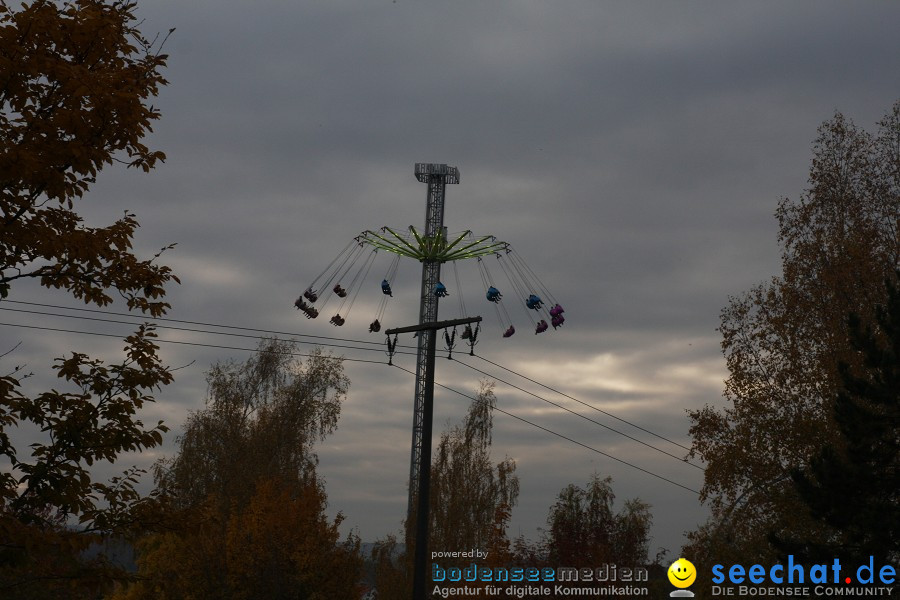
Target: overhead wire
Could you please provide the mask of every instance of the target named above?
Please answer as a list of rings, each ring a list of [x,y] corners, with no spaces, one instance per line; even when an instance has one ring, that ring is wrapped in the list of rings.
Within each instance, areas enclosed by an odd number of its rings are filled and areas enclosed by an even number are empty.
[[[293,338],[307,338],[326,341],[306,341],[295,339],[298,343],[319,345],[350,350],[373,351],[383,351],[382,343],[377,343],[379,347],[356,346],[337,344],[332,342],[346,342],[371,346],[377,342],[287,332],[175,319],[160,317],[152,320],[259,333],[286,336]],[[74,308],[42,303],[8,300],[0,301],[0,310],[48,316],[130,325],[138,323],[108,319],[4,307],[2,304],[9,303],[124,317],[135,319],[141,319],[138,315],[84,308]],[[599,408],[484,357],[480,355],[473,355],[477,358],[550,391],[685,450],[690,451],[688,447],[610,412]],[[703,468],[617,430],[566,408],[466,363],[460,363],[469,368],[574,414],[651,448],[701,469]],[[155,324],[156,328],[197,333],[255,339],[259,339],[260,335],[256,335]],[[112,337],[122,337],[115,334],[103,334],[45,327],[20,325],[9,323],[0,323],[1,325]],[[156,337],[160,341],[198,346],[229,349],[249,350],[245,348],[166,340]],[[415,346],[397,344],[395,354],[415,355],[415,352],[402,350],[414,350]]]
[[[607,453],[587,445],[574,439],[505,410],[497,408],[498,412],[502,413],[604,456],[699,495],[698,491]],[[0,326],[7,326],[38,330],[104,337],[110,337],[121,339],[121,335],[117,334],[85,331],[52,327],[0,322]],[[152,341],[163,343],[209,348],[254,352],[259,349],[177,340],[171,340],[156,337]],[[386,364],[381,360],[374,360],[345,357],[339,359],[351,362],[378,364]],[[478,399],[442,384],[435,382],[439,387],[474,400]],[[90,317],[80,317],[70,316],[73,318],[96,321],[107,321],[115,323],[134,325],[134,323],[114,321]],[[303,357],[309,357],[314,355],[287,351],[287,355]],[[587,419],[636,441],[640,441],[592,420]],[[469,365],[461,363],[490,377],[494,376]],[[255,337],[245,334],[226,334],[238,337]],[[394,364],[403,371],[415,375],[412,371]],[[666,454],[669,454],[645,443],[641,443]],[[552,402],[546,401],[563,409],[568,410]],[[18,310],[1,307],[2,310]],[[364,350],[373,350],[368,348],[353,348]],[[401,354],[413,355],[410,351]],[[17,312],[38,312],[19,310]],[[187,329],[183,328],[168,327],[172,329]],[[511,385],[507,382],[497,379],[503,383]],[[215,334],[222,332],[207,332]]]
[[[496,367],[525,379],[548,390],[574,401],[587,407],[642,431],[685,450],[690,451],[690,448],[666,437],[656,433],[643,427],[590,404],[531,378],[516,371],[483,357],[479,355],[474,356]]]
[[[662,449],[589,417],[534,393],[514,384],[497,377],[493,374],[489,373],[471,365],[459,359],[455,359],[456,362],[466,367],[490,378],[556,407],[599,426],[665,455],[703,471],[703,467]]]
[[[586,449],[666,482],[698,495],[700,495],[699,491],[680,483],[607,453],[536,423],[495,406],[492,408],[500,413],[508,416],[582,447]],[[474,401],[480,401],[475,397],[464,393],[445,385],[435,381],[435,385],[449,391]],[[393,364],[399,369],[415,376],[414,372],[399,365]]]
[[[153,317],[148,319],[141,315],[126,313],[78,307],[68,307],[50,304],[6,299],[0,302],[0,310],[16,310],[3,307],[2,304],[9,303],[72,311],[116,316],[147,321],[151,320],[155,322],[168,322],[236,330],[267,334],[347,342],[374,345],[381,345],[383,342],[375,342],[368,340],[364,340],[307,334],[245,327],[232,325],[177,319],[166,317]],[[412,349],[418,348],[414,345],[401,345],[397,347]],[[72,315],[53,315],[71,318],[79,318]],[[226,335],[224,332],[214,332]]]
[[[0,310],[45,316],[49,316],[126,325],[137,325],[137,323],[103,318],[60,314],[44,311],[36,311],[4,307],[0,306]],[[257,335],[220,331],[215,331],[167,325],[154,324],[154,328],[178,331],[254,339],[260,339],[261,335]],[[355,346],[317,341],[305,341],[294,338],[295,343],[306,344],[312,344],[336,348],[369,351],[381,351],[381,348]],[[300,337],[290,333],[259,330],[264,333],[279,333],[293,338]],[[415,355],[415,352],[407,351],[398,351],[397,354],[404,354]],[[324,338],[342,341],[354,341],[337,338]],[[19,326],[15,324],[0,323],[0,325]],[[315,338],[323,338],[323,336],[304,336]],[[118,337],[122,336],[111,334],[103,334]],[[89,334],[93,332],[83,332]],[[409,349],[413,347],[405,346]],[[33,327],[39,329],[42,327]]]
[[[121,335],[109,333],[84,331],[75,330],[32,325],[8,323],[0,322],[0,326],[7,326],[48,331],[105,337],[110,337],[121,339]],[[162,338],[154,337],[153,342],[202,347],[206,348],[221,349],[255,352],[260,350],[257,348],[248,348],[196,342],[191,342],[179,340],[170,340]],[[381,364],[385,364],[384,361],[352,358],[344,357],[334,357],[339,359],[354,362]],[[291,352],[283,352],[282,354],[294,356],[307,357],[316,356],[312,354]]]

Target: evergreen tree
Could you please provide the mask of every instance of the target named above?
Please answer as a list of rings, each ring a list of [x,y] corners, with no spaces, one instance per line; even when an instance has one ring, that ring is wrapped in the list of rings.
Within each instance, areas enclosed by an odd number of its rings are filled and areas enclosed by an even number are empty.
[[[896,284],[888,286],[887,304],[876,308],[876,327],[862,327],[858,316],[852,315],[849,321],[852,345],[863,357],[863,367],[858,374],[846,363],[839,365],[843,385],[834,399],[833,412],[838,431],[838,438],[824,446],[805,469],[795,468],[791,474],[798,493],[813,518],[826,525],[831,534],[826,540],[816,542],[783,540],[773,535],[774,543],[783,551],[816,563],[837,556],[863,564],[873,555],[876,563],[897,562],[900,545],[900,293]]]

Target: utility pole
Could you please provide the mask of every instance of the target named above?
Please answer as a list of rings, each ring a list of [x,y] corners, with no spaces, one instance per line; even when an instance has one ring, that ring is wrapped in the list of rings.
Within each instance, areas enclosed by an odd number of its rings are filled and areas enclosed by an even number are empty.
[[[482,321],[481,316],[438,322],[430,322],[386,331],[387,336],[410,332],[418,332],[420,340],[426,333],[428,337],[423,383],[422,411],[420,421],[422,425],[420,440],[421,446],[419,455],[418,490],[416,517],[416,532],[414,558],[413,587],[412,600],[426,600],[428,531],[429,521],[431,445],[433,418],[434,374],[437,330],[460,325],[467,325]]]

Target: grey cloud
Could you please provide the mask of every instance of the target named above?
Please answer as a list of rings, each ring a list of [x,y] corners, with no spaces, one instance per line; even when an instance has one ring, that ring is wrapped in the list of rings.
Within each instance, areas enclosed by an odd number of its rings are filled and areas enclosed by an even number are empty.
[[[720,404],[724,368],[714,327],[727,298],[778,272],[779,258],[773,214],[778,197],[797,197],[804,187],[816,126],[838,110],[870,128],[896,98],[896,26],[900,7],[877,2],[621,3],[524,1],[431,3],[381,2],[149,2],[140,7],[147,31],[177,29],[167,43],[170,83],[155,103],[164,111],[150,142],[167,153],[169,161],[151,174],[105,171],[83,205],[92,222],[106,223],[130,207],[142,222],[137,245],[145,255],[172,241],[179,247],[163,256],[184,280],[170,292],[175,318],[316,335],[374,339],[365,332],[380,297],[376,283],[387,263],[380,258],[344,329],[304,319],[290,303],[355,234],[384,225],[422,225],[426,189],[412,177],[414,162],[444,162],[460,167],[462,182],[447,189],[446,222],[451,231],[469,229],[510,241],[566,307],[568,320],[562,330],[536,337],[512,293],[509,300],[518,335],[503,341],[474,265],[459,265],[468,307],[486,318],[479,354],[542,380],[684,443],[687,439],[686,408]],[[319,448],[332,511],[342,510],[367,540],[397,529],[405,511],[413,378],[393,368],[347,363],[353,383],[338,432]],[[683,531],[703,519],[704,510],[690,494],[498,414],[495,452],[517,457],[524,490],[511,533],[534,534],[558,490],[569,483],[585,484],[593,471],[613,474],[619,499],[638,496],[654,505],[656,541],[677,553]],[[170,454],[184,414],[203,405],[205,367],[216,360],[247,355],[235,350],[164,345],[165,356],[173,365],[195,364],[180,371],[151,411],[174,427],[161,452]],[[566,415],[544,410],[540,423],[663,474],[701,485],[696,472]],[[418,264],[402,266],[386,325],[409,324],[417,316]],[[31,363],[90,340],[35,332],[20,351]],[[472,394],[478,375],[441,360],[437,380]],[[498,384],[501,408],[533,415],[537,401]],[[443,391],[435,429],[462,416],[468,401]],[[195,334],[180,339],[251,348],[254,342]],[[17,296],[53,302],[58,297],[22,287]],[[458,290],[452,289],[440,315],[455,317]],[[346,357],[385,358],[346,350]]]

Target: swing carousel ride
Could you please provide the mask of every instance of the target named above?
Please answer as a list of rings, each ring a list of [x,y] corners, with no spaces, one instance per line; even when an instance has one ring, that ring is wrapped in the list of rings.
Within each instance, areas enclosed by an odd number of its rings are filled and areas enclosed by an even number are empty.
[[[308,319],[315,319],[330,305],[338,305],[329,321],[333,326],[343,327],[380,252],[393,255],[380,283],[382,295],[373,319],[368,327],[370,333],[379,333],[388,304],[393,297],[393,287],[401,258],[406,257],[422,262],[452,263],[460,316],[468,317],[457,264],[461,260],[476,259],[485,299],[493,305],[502,337],[509,338],[517,332],[504,299],[511,297],[501,293],[500,288],[507,284],[523,309],[536,334],[561,327],[565,321],[564,309],[522,257],[506,242],[499,241],[493,236],[475,237],[470,230],[448,236],[445,228],[436,236],[424,236],[411,226],[406,234],[400,233],[395,228],[383,227],[378,232],[366,230],[349,242],[296,300],[295,305]],[[460,337],[474,348],[480,327],[477,323],[475,330],[467,324]],[[448,297],[452,293],[443,282],[438,281],[431,292],[438,298]],[[504,282],[496,280],[488,263],[495,261],[496,271],[503,272]],[[452,334],[445,332],[448,345],[452,345],[456,330]]]

